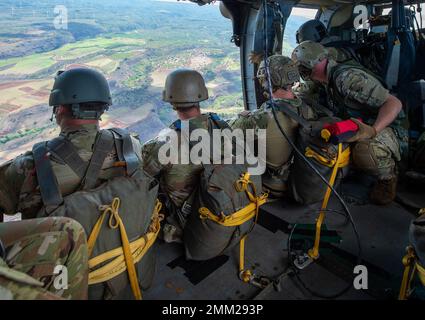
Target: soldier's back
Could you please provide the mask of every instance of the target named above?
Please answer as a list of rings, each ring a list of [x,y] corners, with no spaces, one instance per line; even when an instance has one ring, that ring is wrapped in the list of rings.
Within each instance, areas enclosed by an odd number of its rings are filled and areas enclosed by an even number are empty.
[[[24,154],[7,163],[0,167],[0,198],[0,206],[6,214],[13,214],[21,211],[23,219],[34,218],[43,206],[43,204],[38,181],[33,152],[32,151]],[[81,159],[88,164],[93,154],[93,147],[97,140],[99,132],[98,125],[92,125],[83,125],[76,128],[70,128],[62,130],[60,137],[64,138],[72,144],[73,148]],[[48,155],[61,195],[66,196],[73,193],[80,188],[82,181],[81,177],[69,166],[52,150]],[[117,148],[115,145],[108,154],[107,154],[98,177],[98,184],[117,176],[121,176],[125,174],[125,164],[120,165]],[[137,139],[132,138],[133,148],[140,160],[141,158],[141,146]]]

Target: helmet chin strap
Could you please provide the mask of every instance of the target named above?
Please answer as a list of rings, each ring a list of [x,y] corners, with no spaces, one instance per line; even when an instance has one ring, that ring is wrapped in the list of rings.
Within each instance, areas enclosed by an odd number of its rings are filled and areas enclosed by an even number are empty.
[[[57,109],[57,106],[54,106],[52,110],[52,112],[50,120],[52,123]]]

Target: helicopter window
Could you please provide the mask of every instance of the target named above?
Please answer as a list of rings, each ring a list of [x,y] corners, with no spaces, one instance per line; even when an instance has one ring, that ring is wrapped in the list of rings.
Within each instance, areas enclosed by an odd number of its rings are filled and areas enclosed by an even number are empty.
[[[420,7],[421,12],[418,12],[418,6],[416,5],[411,5],[413,6],[407,5],[404,7],[408,10],[414,11],[415,13],[415,17],[421,29],[424,28],[425,22],[425,15],[423,12],[424,9],[425,11],[425,4],[423,3],[421,4],[419,4],[419,9]],[[382,15],[390,15],[391,13],[391,8],[384,8],[382,11]]]
[[[25,0],[18,2],[0,1],[0,131],[0,164],[30,149],[34,143],[50,139],[59,133],[55,123],[49,121],[51,112],[48,102],[54,74],[59,70],[77,67],[88,67],[97,69],[107,76],[112,92],[113,104],[103,116],[102,126],[126,128],[138,134],[142,142],[152,138],[163,128],[171,124],[176,115],[168,103],[162,102],[162,91],[167,73],[177,68],[192,68],[201,72],[205,78],[209,92],[210,99],[202,105],[205,111],[213,111],[226,118],[234,115],[243,110],[240,73],[239,50],[231,41],[233,33],[231,21],[221,15],[218,5],[198,6],[189,2],[95,0],[87,2],[83,0],[68,1],[65,6],[55,6],[56,1],[50,0],[39,2]]]
[[[301,25],[307,21],[315,18],[318,10],[316,9],[304,8],[300,8],[294,7],[290,15],[286,24],[284,35],[283,44],[283,55],[290,56],[293,50],[297,45],[296,40],[296,32]]]

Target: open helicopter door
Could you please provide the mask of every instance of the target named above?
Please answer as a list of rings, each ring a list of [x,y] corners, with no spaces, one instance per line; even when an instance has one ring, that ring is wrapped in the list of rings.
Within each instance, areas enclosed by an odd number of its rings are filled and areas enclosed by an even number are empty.
[[[258,8],[249,6],[242,17],[242,35],[240,39],[241,71],[242,85],[245,108],[247,110],[256,110],[265,100],[261,89],[256,78],[257,67],[250,62],[249,57],[252,52],[264,53],[264,38],[267,37],[269,50],[268,55],[277,54],[282,54],[283,36],[287,20],[291,13],[293,6],[297,3],[294,1],[289,1],[279,0],[268,4],[269,8],[267,11],[268,15],[267,19],[269,26],[267,26],[267,35],[263,29],[264,22],[263,20],[264,14],[262,6]]]

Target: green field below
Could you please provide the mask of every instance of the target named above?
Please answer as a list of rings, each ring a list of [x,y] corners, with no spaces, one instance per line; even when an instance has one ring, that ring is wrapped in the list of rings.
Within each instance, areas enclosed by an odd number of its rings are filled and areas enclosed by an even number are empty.
[[[132,51],[145,48],[146,41],[140,38],[128,37],[124,34],[119,36],[103,37],[99,37],[65,45],[59,49],[44,53],[30,55],[20,58],[15,58],[0,60],[0,68],[2,68],[0,75],[25,75],[29,78],[35,73],[49,68],[60,62],[72,64],[74,63],[83,64],[98,59],[99,56],[104,55],[118,62],[130,56]],[[110,73],[115,70],[107,69]]]

